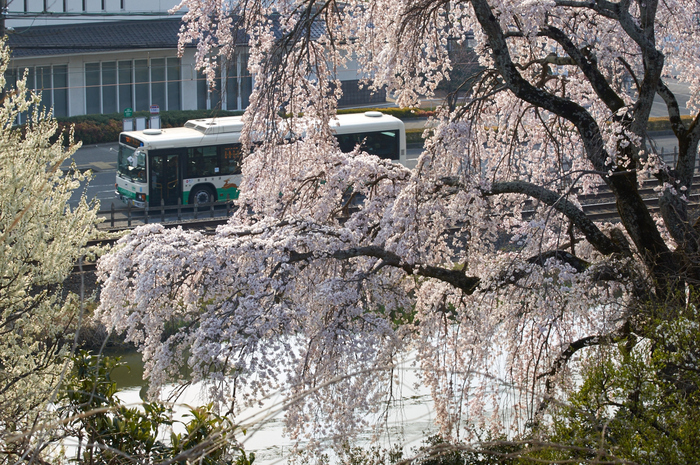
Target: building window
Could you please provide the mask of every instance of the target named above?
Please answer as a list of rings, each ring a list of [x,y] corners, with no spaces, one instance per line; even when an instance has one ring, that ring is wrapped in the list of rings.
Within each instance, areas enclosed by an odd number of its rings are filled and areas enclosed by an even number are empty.
[[[166,75],[165,58],[160,58],[158,59],[151,59],[151,104],[155,104],[159,106],[159,108],[166,109]]]
[[[63,117],[68,116],[68,69],[67,65],[47,65],[28,68],[27,83],[27,87],[40,95],[42,107],[53,109],[53,115],[56,117]],[[25,68],[19,69],[8,69],[5,74],[7,85],[11,87],[15,86],[17,82],[25,74]],[[26,115],[21,115],[17,123],[21,124],[26,122]]]
[[[118,79],[119,85],[118,89],[119,95],[119,111],[122,111],[127,108],[133,108],[133,97],[134,93],[133,88],[133,65],[132,61],[118,61]]]
[[[149,87],[150,75],[148,67],[148,60],[144,59],[144,60],[134,60],[135,90],[135,103],[134,110],[137,111],[148,110],[150,103],[150,96]]]
[[[152,58],[154,59],[128,60],[109,62],[86,63],[85,68],[86,96],[86,114],[123,112],[127,108],[131,108],[137,111],[148,111],[151,104],[157,104],[163,111],[181,109],[181,75],[179,58]]]
[[[86,101],[86,114],[94,114],[101,113],[101,96],[100,73],[100,63],[87,63],[85,66]]]
[[[53,66],[53,75],[52,102],[55,116],[60,117],[67,116],[69,115],[68,104],[68,68],[66,64],[62,66]]]
[[[167,74],[167,106],[168,110],[181,110],[181,84],[182,80],[181,75],[181,67],[179,58],[166,58]]]
[[[223,109],[231,111],[244,110],[249,104],[249,100],[252,90],[252,77],[248,70],[248,54],[237,53],[232,60],[225,62],[224,66],[217,67],[214,89],[209,88],[203,73],[198,73],[197,91],[198,109]]]
[[[117,89],[117,62],[106,62],[102,64],[102,100],[103,102],[102,113],[114,113],[118,111]]]

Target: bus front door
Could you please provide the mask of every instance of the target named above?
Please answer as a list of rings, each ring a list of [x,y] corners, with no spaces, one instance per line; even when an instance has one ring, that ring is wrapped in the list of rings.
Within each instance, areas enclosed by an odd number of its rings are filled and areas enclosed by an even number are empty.
[[[164,205],[175,205],[182,192],[182,188],[180,180],[179,154],[151,154],[149,158],[150,166],[149,193],[149,203],[151,207],[159,207],[162,199]]]

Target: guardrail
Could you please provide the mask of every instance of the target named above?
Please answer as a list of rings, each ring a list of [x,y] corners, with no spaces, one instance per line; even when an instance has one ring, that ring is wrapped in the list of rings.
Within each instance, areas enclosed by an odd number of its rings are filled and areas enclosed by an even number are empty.
[[[110,229],[131,228],[139,225],[148,224],[153,222],[168,223],[218,218],[229,218],[235,209],[234,203],[230,200],[183,205],[178,198],[178,203],[174,205],[165,205],[162,201],[160,207],[147,206],[143,208],[134,207],[130,204],[121,208],[116,208],[113,202],[109,210],[100,210],[97,215],[105,218],[102,228],[106,226]]]
[[[607,191],[600,194],[587,196],[586,203],[582,202],[581,209],[591,221],[619,221],[619,216],[614,195]],[[640,193],[649,194],[654,194],[654,196],[648,195],[642,195],[642,200],[651,213],[659,211],[659,200],[658,193],[650,189],[647,191],[640,190]],[[700,205],[700,193],[695,193],[688,196],[687,202],[689,207],[696,208]],[[528,219],[532,218],[534,211],[531,201],[523,212],[523,218]]]

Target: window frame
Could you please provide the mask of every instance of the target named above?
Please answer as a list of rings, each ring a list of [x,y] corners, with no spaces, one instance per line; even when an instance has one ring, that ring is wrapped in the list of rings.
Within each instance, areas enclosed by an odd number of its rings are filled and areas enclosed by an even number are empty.
[[[108,98],[105,91],[104,74],[107,70],[114,73],[115,82],[106,85],[114,86],[114,92],[110,92],[110,101],[115,100],[108,105],[116,108],[119,113],[128,107],[122,108],[125,101],[121,93],[129,92],[129,107],[136,111],[148,109],[153,103],[154,85],[164,86],[161,92],[164,96],[164,102],[158,102],[163,111],[168,111],[170,106],[175,106],[174,110],[180,110],[182,106],[182,78],[181,61],[180,57],[164,56],[157,57],[105,60],[85,62],[83,66],[83,70],[85,81],[85,97],[84,110],[85,114],[93,114],[88,108],[89,97],[88,87],[99,87],[99,93],[93,97],[99,100],[99,114],[104,114],[107,105],[105,98]],[[161,67],[165,77],[164,81],[153,82],[153,60],[162,61],[165,66]],[[95,72],[99,77],[99,83],[88,86],[87,81],[89,72]],[[137,101],[145,101],[148,105],[144,108],[136,108]],[[128,69],[129,82],[122,82],[122,78],[126,78]],[[169,76],[174,70],[178,70],[175,76]],[[173,91],[177,94],[174,98],[170,95]],[[141,95],[146,91],[147,95]],[[171,63],[175,59],[175,64]]]

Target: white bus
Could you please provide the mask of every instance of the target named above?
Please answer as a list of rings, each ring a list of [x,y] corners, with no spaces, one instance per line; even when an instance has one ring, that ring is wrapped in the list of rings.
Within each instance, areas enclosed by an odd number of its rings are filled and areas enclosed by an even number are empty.
[[[117,197],[140,208],[147,206],[174,205],[180,200],[182,204],[205,203],[220,200],[234,199],[238,197],[241,172],[242,152],[239,140],[243,124],[240,117],[223,117],[187,121],[185,127],[124,132],[119,135],[118,166],[115,185]],[[375,111],[356,114],[338,115],[338,120],[331,123],[342,151],[350,152],[360,143],[363,150],[371,154],[405,164],[406,158],[406,144],[404,123],[397,118]]]

